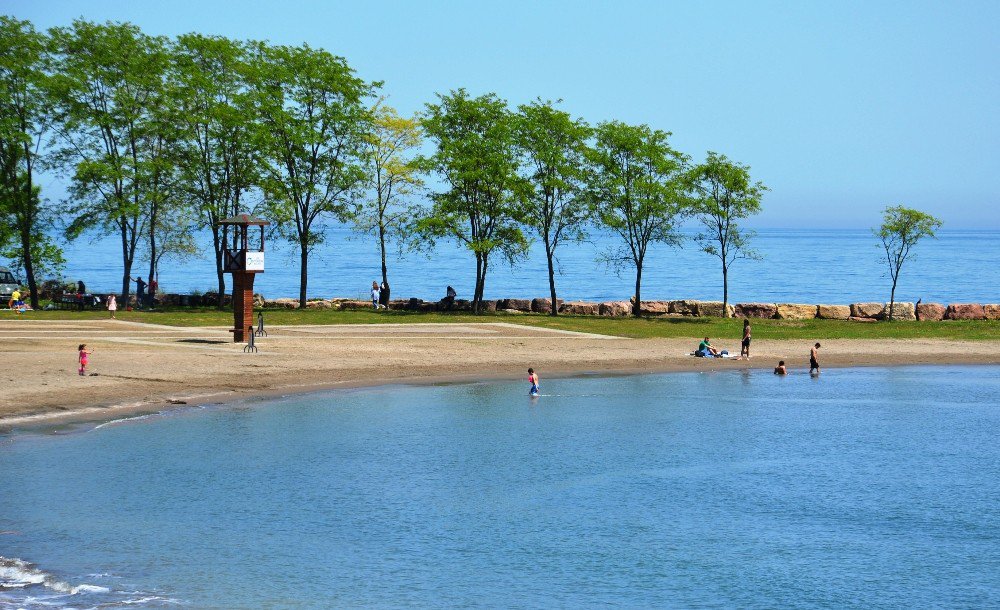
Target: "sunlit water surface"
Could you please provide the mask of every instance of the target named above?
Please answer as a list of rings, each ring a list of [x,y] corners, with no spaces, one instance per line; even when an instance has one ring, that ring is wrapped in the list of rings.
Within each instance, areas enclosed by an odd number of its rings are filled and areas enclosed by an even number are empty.
[[[525,382],[421,387],[389,387],[299,396],[253,404],[197,409],[70,432],[0,436],[0,582],[0,607],[191,607],[195,608],[461,606],[500,607],[997,607],[1000,603],[1000,367],[831,368],[814,380],[800,370],[783,379],[761,371],[564,379],[542,379],[543,397],[529,400]]]

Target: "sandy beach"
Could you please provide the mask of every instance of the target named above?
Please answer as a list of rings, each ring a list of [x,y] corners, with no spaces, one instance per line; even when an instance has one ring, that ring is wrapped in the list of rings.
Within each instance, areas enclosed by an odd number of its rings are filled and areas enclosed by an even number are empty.
[[[0,425],[6,428],[65,419],[104,420],[139,411],[158,411],[175,405],[227,401],[267,395],[393,383],[431,383],[501,378],[520,380],[531,365],[545,378],[570,375],[772,368],[779,359],[786,360],[793,375],[807,373],[809,342],[755,338],[752,360],[706,360],[688,356],[697,344],[697,339],[630,339],[537,328],[505,323],[401,324],[270,327],[267,336],[257,339],[258,353],[244,353],[242,344],[233,344],[228,329],[220,327],[172,327],[121,321],[22,321],[0,322],[0,356],[5,364],[3,378],[6,390],[0,398]],[[828,367],[919,364],[1000,364],[1000,342],[968,342],[943,340],[822,340],[822,364]],[[86,343],[93,352],[87,377],[77,375],[77,344]],[[716,346],[738,353],[738,341],[715,339]]]

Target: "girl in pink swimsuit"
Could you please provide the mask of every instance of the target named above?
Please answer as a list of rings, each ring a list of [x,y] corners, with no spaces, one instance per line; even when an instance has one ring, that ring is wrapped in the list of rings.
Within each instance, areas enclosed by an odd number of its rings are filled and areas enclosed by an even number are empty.
[[[86,369],[88,362],[88,356],[94,352],[86,350],[86,344],[80,344],[78,348],[79,354],[79,376],[86,376]]]

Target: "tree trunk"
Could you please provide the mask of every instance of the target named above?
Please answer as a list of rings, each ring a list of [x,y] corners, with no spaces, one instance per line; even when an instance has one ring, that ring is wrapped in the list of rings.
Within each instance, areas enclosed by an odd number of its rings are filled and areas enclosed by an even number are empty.
[[[891,291],[890,301],[888,315],[888,321],[891,322],[893,321],[894,297],[896,286],[896,280],[894,279]]]
[[[148,286],[147,298],[151,307],[155,296],[152,290],[153,282],[156,276],[157,260],[156,235],[156,213],[154,212],[150,221],[149,239],[150,255],[150,261],[147,278]]]
[[[723,262],[722,268],[724,288],[723,301],[723,312],[722,317],[727,318],[729,317],[728,308],[728,270],[727,265]]]
[[[641,298],[640,292],[641,288],[642,262],[640,260],[636,265],[636,271],[635,290],[633,308],[633,315],[637,317],[640,316],[641,310],[640,304]]]
[[[221,236],[218,226],[213,225],[212,229],[213,237],[213,245],[215,252],[216,270],[218,286],[217,294],[222,295],[226,294],[224,273],[223,268],[223,244],[221,244]],[[220,298],[217,303],[217,309],[224,309],[224,299]]]
[[[554,271],[553,254],[547,239],[546,241],[545,247],[548,266],[548,277],[550,290],[551,306],[551,316],[558,316],[558,305],[554,277]]]
[[[300,279],[299,302],[299,309],[305,309],[307,303],[306,298],[308,270],[308,246],[305,240],[300,239]]]
[[[386,256],[385,239],[385,229],[384,225],[380,223],[379,226],[379,239],[381,259],[381,266],[382,282],[388,285],[387,276]]]
[[[131,275],[132,257],[129,256],[128,233],[127,224],[123,222],[121,232],[123,259],[123,273],[121,299],[122,307],[127,309],[130,291]]]
[[[36,310],[39,309],[39,302],[36,282],[34,274],[32,253],[31,250],[31,237],[30,224],[29,216],[26,212],[23,219],[25,220],[20,228],[24,267],[29,293],[29,297],[32,309]]]

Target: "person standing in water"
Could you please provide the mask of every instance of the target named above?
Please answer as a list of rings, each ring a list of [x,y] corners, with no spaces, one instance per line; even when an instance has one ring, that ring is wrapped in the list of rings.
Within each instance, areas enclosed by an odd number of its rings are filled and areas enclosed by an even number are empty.
[[[533,368],[528,368],[528,380],[531,385],[529,392],[529,396],[535,396],[539,395],[539,380],[538,375],[534,372]]]
[[[775,367],[774,372],[775,375],[787,375],[787,369],[784,360],[780,360],[777,366]]]
[[[818,362],[818,351],[821,347],[820,343],[816,342],[814,346],[810,351],[810,375],[814,375],[813,374],[814,369],[817,376],[820,372],[820,366]]]
[[[751,327],[749,319],[744,320],[743,334],[741,348],[741,358],[750,359],[751,330]]]

